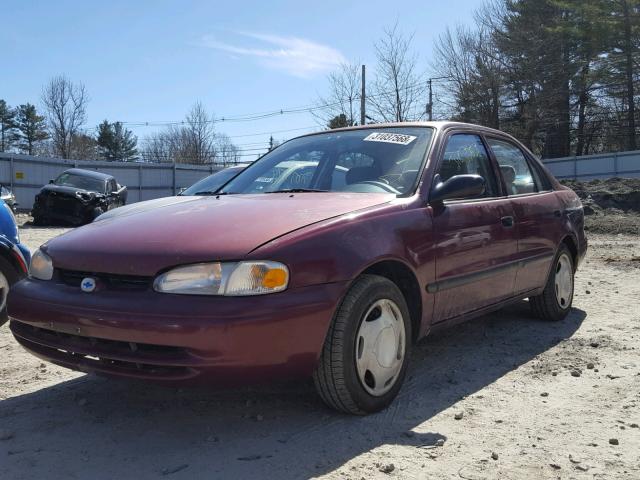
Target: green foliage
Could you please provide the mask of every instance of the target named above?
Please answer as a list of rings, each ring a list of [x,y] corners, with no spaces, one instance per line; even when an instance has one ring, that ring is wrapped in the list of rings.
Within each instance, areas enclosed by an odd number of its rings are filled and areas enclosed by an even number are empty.
[[[328,124],[328,128],[331,129],[341,128],[348,127],[353,125],[353,122],[350,122],[345,114],[340,114],[336,116],[332,118],[331,118]]]
[[[4,99],[0,99],[0,152],[9,151],[17,139],[17,136],[15,128],[15,110],[8,105]]]
[[[47,139],[49,136],[46,129],[46,125],[44,116],[38,115],[34,105],[27,103],[16,108],[14,124],[17,131],[17,141],[18,147],[22,153],[26,153],[30,155],[34,153],[34,148],[41,142]]]
[[[111,161],[130,161],[134,160],[138,157],[137,144],[137,139],[130,130],[124,128],[120,122],[109,123],[106,119],[97,128],[97,143],[100,156],[106,160]]]
[[[530,148],[545,157],[557,157],[636,148],[638,91],[640,80],[640,0],[493,0],[477,12],[474,28],[460,27],[441,36],[436,45],[434,65],[437,74],[450,79],[444,86],[453,100],[451,116],[456,119],[478,123],[508,131],[522,140]]]

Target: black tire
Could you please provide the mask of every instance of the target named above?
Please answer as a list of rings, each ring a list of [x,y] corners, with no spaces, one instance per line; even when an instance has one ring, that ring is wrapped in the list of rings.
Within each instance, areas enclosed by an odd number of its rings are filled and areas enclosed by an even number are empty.
[[[5,278],[9,287],[9,288],[21,279],[21,275],[16,270],[11,263],[10,263],[4,258],[0,256],[0,273],[4,278],[0,280],[0,284],[4,284],[4,280]],[[0,304],[0,325],[3,325],[8,319],[6,301],[6,296],[8,292],[4,292],[4,289],[0,287],[0,301],[4,301],[4,305]]]
[[[38,215],[34,215],[32,224],[35,226],[42,226],[46,225],[47,222],[46,222],[44,217]]]
[[[411,349],[411,341],[412,337],[410,315],[404,296],[396,285],[386,278],[374,275],[361,275],[353,284],[342,301],[335,314],[326,337],[319,361],[313,376],[315,387],[325,404],[334,409],[348,414],[363,415],[379,411],[387,407],[397,395],[402,385],[406,372]],[[372,395],[364,387],[358,375],[356,364],[356,338],[365,315],[378,300],[391,300],[399,310],[404,328],[404,353],[401,366],[389,391],[379,396]]]
[[[97,208],[94,208],[91,214],[89,224],[105,212],[105,210],[104,209],[100,207],[95,207]]]
[[[541,319],[549,321],[559,321],[565,318],[571,309],[573,297],[575,268],[573,258],[571,253],[567,246],[563,243],[558,250],[554,258],[551,270],[545,287],[543,291],[540,295],[529,298],[529,303],[535,315]],[[569,261],[571,284],[571,294],[559,297],[556,292],[556,276],[559,273],[561,258],[563,262]]]

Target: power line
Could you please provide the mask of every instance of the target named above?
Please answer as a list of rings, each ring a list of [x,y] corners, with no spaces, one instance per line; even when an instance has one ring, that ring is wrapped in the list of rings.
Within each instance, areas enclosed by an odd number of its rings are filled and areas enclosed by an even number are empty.
[[[353,100],[360,100],[360,95],[356,94],[353,99],[345,98],[340,99],[334,102],[319,104],[309,104],[304,106],[276,109],[268,111],[254,113],[241,115],[230,115],[212,118],[203,122],[195,122],[196,124],[209,123],[213,124],[220,123],[246,122],[260,120],[285,115],[305,113],[312,113],[313,111],[322,110],[342,105],[346,102]],[[187,125],[190,123],[185,120],[178,120],[176,121],[120,121],[121,124],[132,127],[154,127],[178,125]],[[426,87],[428,81],[423,81],[414,84],[408,85],[402,88],[403,92],[410,91]],[[375,98],[393,94],[396,92],[390,90],[371,94],[367,94],[367,98]],[[276,132],[265,132],[267,134]]]

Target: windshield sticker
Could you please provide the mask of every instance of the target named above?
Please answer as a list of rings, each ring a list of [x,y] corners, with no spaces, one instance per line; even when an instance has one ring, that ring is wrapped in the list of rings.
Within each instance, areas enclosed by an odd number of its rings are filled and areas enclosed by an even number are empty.
[[[362,140],[367,141],[390,143],[402,145],[408,145],[417,138],[416,136],[401,134],[394,133],[376,132],[377,133],[372,133]]]

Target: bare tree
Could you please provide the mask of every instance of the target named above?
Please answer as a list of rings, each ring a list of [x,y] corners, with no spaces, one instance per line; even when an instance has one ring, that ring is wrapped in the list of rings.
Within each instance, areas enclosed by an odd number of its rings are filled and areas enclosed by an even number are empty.
[[[97,142],[92,136],[82,133],[78,133],[73,136],[71,142],[71,154],[70,158],[78,160],[94,160],[98,158]]]
[[[42,101],[46,109],[48,126],[53,144],[55,153],[63,158],[72,158],[74,140],[81,132],[81,128],[86,121],[86,107],[89,99],[83,84],[73,84],[66,76],[62,75],[52,78],[44,88],[42,94]]]
[[[164,131],[150,135],[143,142],[142,156],[146,161],[155,162],[167,162],[200,164],[215,163],[218,154],[213,116],[208,114],[202,103],[196,102],[187,115],[183,123],[179,125],[171,125]]]
[[[223,165],[236,164],[240,158],[239,151],[238,147],[232,142],[228,135],[224,134],[216,134],[216,151],[217,155],[216,160],[219,162],[223,163]]]
[[[373,83],[373,93],[367,97],[375,116],[384,121],[394,121],[399,122],[420,119],[424,114],[426,82],[421,80],[417,72],[417,57],[412,51],[413,35],[406,36],[400,33],[397,22],[392,28],[386,28],[381,39],[375,45],[377,64],[376,77]]]
[[[448,28],[436,41],[432,66],[437,76],[446,79],[443,85],[445,90],[453,99],[454,109],[449,116],[468,122],[477,123],[495,128],[500,128],[500,100],[502,84],[502,67],[497,59],[495,49],[487,33],[481,28],[474,30],[458,25],[453,32]]]
[[[209,115],[201,102],[196,102],[187,115],[185,120],[188,143],[188,149],[193,163],[200,164],[211,163],[215,162],[216,154],[214,119],[213,115]]]
[[[317,101],[318,109],[312,112],[322,126],[327,126],[332,119],[343,115],[346,119],[346,126],[352,126],[357,124],[357,120],[359,113],[361,89],[361,68],[358,61],[354,63],[349,63],[341,64],[336,71],[330,73],[327,77],[329,88],[326,96],[320,96]]]
[[[160,132],[149,135],[144,139],[141,154],[144,161],[149,162],[157,163],[175,161],[170,150],[167,136],[165,132]]]

